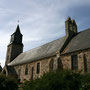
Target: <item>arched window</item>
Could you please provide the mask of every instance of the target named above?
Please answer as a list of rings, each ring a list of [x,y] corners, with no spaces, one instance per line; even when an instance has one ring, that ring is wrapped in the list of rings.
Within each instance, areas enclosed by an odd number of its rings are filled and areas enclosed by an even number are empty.
[[[40,72],[40,63],[37,63],[37,74],[41,73]]]
[[[71,64],[72,62],[72,70],[78,70],[78,60],[77,55],[73,55],[71,58],[72,60]]]
[[[85,53],[83,57],[84,63],[84,72],[87,72],[87,59]]]
[[[58,65],[57,69],[63,69],[63,65],[61,59],[59,57],[57,61]]]
[[[54,70],[54,59],[51,59],[49,65],[49,70],[52,71]]]
[[[28,73],[28,65],[26,65],[25,68],[25,75],[29,74]]]
[[[34,68],[33,66],[31,69],[31,80],[33,80]]]

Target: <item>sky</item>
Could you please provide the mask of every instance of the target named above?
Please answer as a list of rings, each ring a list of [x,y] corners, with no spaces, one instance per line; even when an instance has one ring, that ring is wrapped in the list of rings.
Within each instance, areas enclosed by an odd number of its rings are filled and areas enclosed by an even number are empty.
[[[23,35],[24,52],[36,47],[40,46],[41,45],[51,41],[59,38],[63,36],[65,36],[65,21],[69,16],[73,19],[75,19],[78,27],[78,32],[79,32],[86,29],[90,28],[90,0],[0,0],[0,62],[2,66],[3,67],[5,63],[7,48],[8,43],[9,45],[10,40],[10,36],[15,30],[17,26],[19,19],[19,24],[21,32]]]

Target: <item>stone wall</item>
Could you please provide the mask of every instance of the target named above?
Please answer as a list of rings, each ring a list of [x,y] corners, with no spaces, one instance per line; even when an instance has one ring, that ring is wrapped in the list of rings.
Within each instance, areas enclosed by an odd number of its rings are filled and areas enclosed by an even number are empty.
[[[90,72],[90,50],[89,49],[87,50],[79,51],[67,54],[61,56],[61,60],[63,65],[63,69],[72,69],[72,63],[71,56],[76,55],[77,55],[78,65],[78,71],[86,72]],[[86,71],[84,70],[87,69]]]
[[[34,68],[33,73],[33,79],[35,79],[41,76],[45,73],[49,71],[50,69],[50,62],[53,58],[54,62],[53,66],[54,64],[53,69],[54,70],[56,70],[57,65],[55,64],[57,64],[56,61],[55,56],[53,57],[47,58],[33,62],[21,65],[14,66],[15,69],[18,75],[18,78],[20,78],[21,82],[25,80],[30,80],[32,75],[32,66]],[[40,72],[38,75],[37,72],[37,63],[40,63]],[[28,73],[29,74],[25,75],[25,68],[27,64],[28,66]],[[20,72],[19,73],[19,71],[20,71]]]
[[[23,82],[25,80],[30,80],[32,77],[32,66],[33,68],[33,79],[35,79],[41,76],[45,73],[50,71],[51,70],[56,70],[57,68],[66,69],[72,69],[72,60],[71,56],[73,55],[77,55],[78,65],[78,71],[81,71],[87,73],[85,72],[90,72],[90,50],[82,50],[84,51],[80,51],[67,54],[59,56],[61,55],[59,54],[58,54],[55,56],[47,58],[40,60],[39,60],[29,63],[21,65],[14,66],[19,78],[20,78],[21,82]],[[37,63],[40,63],[40,72],[38,75],[37,72]],[[25,75],[25,69],[27,64],[28,66],[28,73],[29,74]]]
[[[7,64],[14,60],[19,54],[23,52],[23,46],[24,45],[20,44],[21,45],[12,43],[9,45],[8,45],[7,49],[6,62],[5,63]]]

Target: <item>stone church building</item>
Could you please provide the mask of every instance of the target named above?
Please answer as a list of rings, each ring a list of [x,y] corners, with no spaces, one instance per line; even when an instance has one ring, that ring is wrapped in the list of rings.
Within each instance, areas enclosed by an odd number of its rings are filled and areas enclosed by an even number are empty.
[[[90,29],[87,29],[80,32],[77,31],[77,26],[75,20],[71,20],[70,16],[65,22],[65,27],[66,35],[58,39],[51,42],[47,43],[43,45],[30,50],[26,52],[23,52],[23,47],[22,38],[23,36],[20,31],[19,24],[17,27],[15,32],[11,35],[11,39],[9,44],[7,48],[7,53],[6,58],[5,67],[4,67],[2,72],[7,75],[11,75],[16,76],[22,81],[27,80],[34,79],[39,77],[45,73],[51,71],[58,69],[69,69],[74,70],[81,71],[85,73],[86,73],[90,72]]]

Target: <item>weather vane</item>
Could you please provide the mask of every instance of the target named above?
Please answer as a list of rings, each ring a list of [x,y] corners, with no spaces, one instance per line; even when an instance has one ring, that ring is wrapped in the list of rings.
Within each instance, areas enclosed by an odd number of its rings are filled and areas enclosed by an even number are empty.
[[[18,19],[18,25],[20,21]]]

